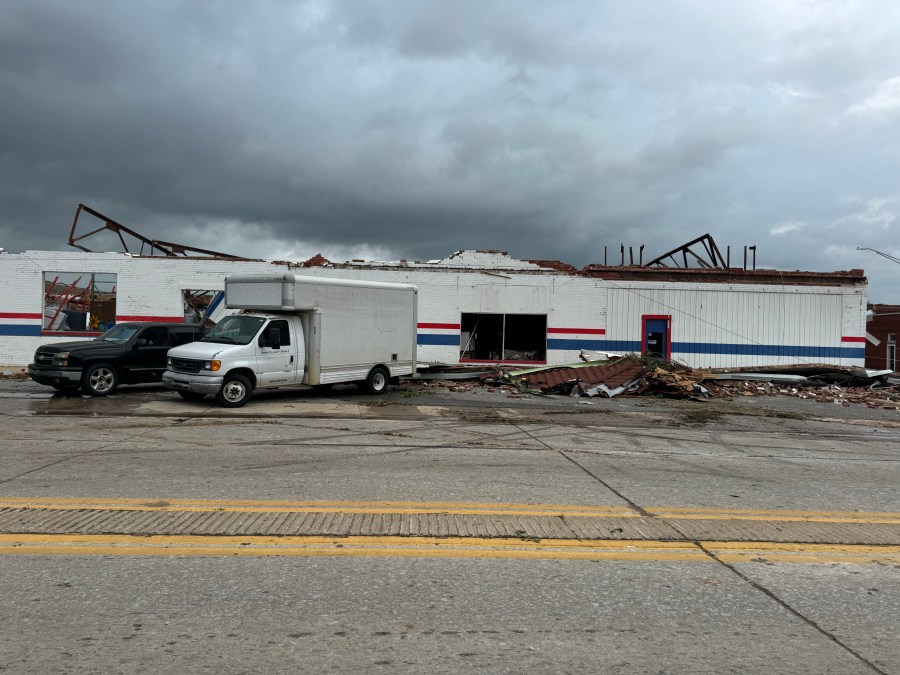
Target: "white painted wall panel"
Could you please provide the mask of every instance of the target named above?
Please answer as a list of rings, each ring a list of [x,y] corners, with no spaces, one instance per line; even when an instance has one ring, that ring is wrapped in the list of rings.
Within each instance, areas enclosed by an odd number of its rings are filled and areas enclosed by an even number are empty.
[[[718,345],[717,349],[674,351],[673,356],[692,366],[745,366],[816,362],[863,365],[863,358],[845,356],[861,352],[863,345],[845,340],[864,335],[866,292],[865,285],[803,286],[660,282],[622,282],[560,274],[502,270],[492,274],[465,269],[294,268],[269,262],[140,258],[115,253],[33,252],[0,255],[0,281],[6,291],[0,299],[0,331],[0,365],[27,365],[38,344],[72,339],[49,336],[20,336],[8,334],[18,325],[40,322],[36,320],[9,318],[18,313],[37,315],[43,306],[43,271],[116,273],[118,316],[182,316],[182,289],[222,290],[228,274],[276,274],[291,272],[305,275],[414,283],[419,287],[419,324],[448,325],[452,328],[420,329],[420,333],[445,335],[446,344],[419,344],[419,358],[423,361],[457,362],[459,353],[459,325],[461,313],[510,313],[547,314],[549,329],[588,330],[594,333],[547,335],[558,347],[547,352],[550,365],[577,361],[581,344],[600,350],[638,351],[641,343],[641,316],[647,314],[672,315],[672,345]],[[742,353],[730,344],[758,348],[782,345],[833,350],[831,356],[821,358]]]
[[[632,341],[632,348],[639,349],[641,319],[642,315],[671,315],[673,357],[695,367],[715,367],[783,365],[797,363],[835,363],[847,365],[862,365],[863,357],[847,358],[835,354],[853,344],[842,341],[849,335],[859,335],[864,324],[865,290],[848,287],[773,286],[727,285],[722,287],[668,283],[627,284],[616,281],[609,290],[608,338],[615,341]]]

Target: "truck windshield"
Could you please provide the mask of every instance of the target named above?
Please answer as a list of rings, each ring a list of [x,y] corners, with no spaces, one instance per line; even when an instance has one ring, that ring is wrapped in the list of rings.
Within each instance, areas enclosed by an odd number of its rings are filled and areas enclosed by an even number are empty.
[[[249,344],[254,338],[265,320],[264,318],[242,315],[232,315],[224,318],[206,333],[201,341],[231,344]]]
[[[124,344],[130,340],[137,332],[140,328],[140,326],[124,324],[120,324],[115,326],[96,339],[119,344]]]

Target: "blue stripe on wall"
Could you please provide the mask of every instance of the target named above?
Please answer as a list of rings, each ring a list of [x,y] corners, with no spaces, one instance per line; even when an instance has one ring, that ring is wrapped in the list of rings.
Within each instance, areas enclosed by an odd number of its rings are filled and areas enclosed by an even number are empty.
[[[865,347],[835,347],[784,345],[767,345],[726,343],[674,342],[672,346],[672,354],[705,354],[818,358],[865,359]],[[552,350],[593,350],[637,353],[641,351],[640,341],[593,339],[563,339],[553,338],[547,340],[547,349]],[[40,336],[42,326],[33,324],[0,324],[0,336]],[[460,334],[417,334],[417,345],[429,345],[459,346]]]
[[[224,292],[220,291],[215,293],[213,299],[209,304],[204,312],[207,316],[211,315],[221,303],[224,299]]]
[[[837,347],[786,345],[770,345],[727,343],[697,343],[683,342],[673,344],[672,349],[673,353],[691,354],[715,354],[769,356],[781,356],[815,358],[840,358],[861,359],[865,357],[865,349],[854,347]]]
[[[451,345],[459,347],[460,341],[460,335],[458,334],[417,334],[417,344],[422,345]]]
[[[856,347],[833,347],[790,345],[768,345],[729,343],[675,342],[672,346],[672,354],[708,354],[754,356],[771,356],[834,359],[865,359],[865,349]],[[638,341],[595,339],[564,339],[552,338],[547,340],[547,350],[589,350],[634,353],[640,353],[642,344]],[[416,342],[420,345],[432,345],[459,346],[459,334],[418,334]]]
[[[558,339],[554,338],[547,340],[547,348],[553,350],[578,350],[582,349],[607,351],[639,352],[642,344],[638,341],[593,339]]]
[[[32,325],[0,324],[0,336],[39,336],[41,333],[41,324]]]
[[[834,347],[787,345],[768,345],[729,343],[674,342],[672,346],[672,354],[704,354],[822,358],[865,359],[865,349],[856,347]],[[605,351],[638,353],[642,350],[640,341],[614,340],[550,339],[546,342],[549,350],[579,350],[583,349]]]

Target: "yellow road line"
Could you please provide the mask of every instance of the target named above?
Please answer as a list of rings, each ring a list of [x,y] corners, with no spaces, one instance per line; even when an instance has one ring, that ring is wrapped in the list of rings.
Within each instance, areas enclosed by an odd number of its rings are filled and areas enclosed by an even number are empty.
[[[806,563],[841,563],[862,564],[875,563],[896,565],[900,559],[900,546],[847,545],[835,544],[815,544],[760,542],[700,542],[704,547],[725,562],[735,563],[756,561]]]
[[[174,536],[84,535],[9,535],[0,535],[0,555],[90,555],[228,557],[396,557],[616,561],[714,562],[699,546],[688,542],[629,540],[608,540],[586,541],[552,539],[536,540],[481,538],[419,538],[388,536],[366,537]],[[703,546],[723,561],[736,563],[757,561],[816,564],[848,563],[853,564],[900,564],[900,546],[869,546],[794,544],[773,544],[754,542],[703,542]]]
[[[464,515],[600,517],[636,518],[642,515],[630,508],[618,506],[445,502],[303,500],[299,501],[273,500],[269,501],[235,500],[171,500],[75,498],[0,497],[0,508],[21,508],[57,510],[183,511],[188,512],[222,511],[231,512],[329,512],[385,514],[425,514],[432,513]],[[900,524],[900,512],[863,512],[739,509],[692,508],[686,507],[647,507],[647,512],[660,518],[702,520],[730,520],[878,524]]]
[[[628,507],[612,506],[544,505],[492,503],[443,502],[335,501],[330,500],[310,501],[191,500],[88,499],[74,498],[0,498],[0,508],[24,508],[54,510],[74,510],[175,511],[198,512],[222,511],[233,512],[323,512],[393,514],[414,514],[435,513],[461,515],[475,514],[490,515],[514,515],[592,517],[640,517],[639,513]]]
[[[647,512],[657,517],[668,519],[693,520],[727,520],[795,522],[845,523],[868,524],[900,524],[900,514],[891,512],[875,513],[812,511],[807,512],[770,510],[766,511],[725,509],[721,510],[712,509],[648,508]]]

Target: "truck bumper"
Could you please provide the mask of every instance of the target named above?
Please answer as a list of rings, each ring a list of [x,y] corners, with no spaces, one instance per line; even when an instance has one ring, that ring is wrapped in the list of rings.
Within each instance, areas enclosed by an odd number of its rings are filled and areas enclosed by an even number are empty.
[[[72,386],[80,384],[82,376],[82,369],[45,368],[31,364],[28,367],[28,373],[31,378],[38,383],[51,386],[53,385]]]
[[[162,381],[164,386],[169,389],[188,391],[205,394],[216,394],[221,388],[224,378],[220,376],[205,376],[192,374],[180,373],[167,370],[162,377]]]

